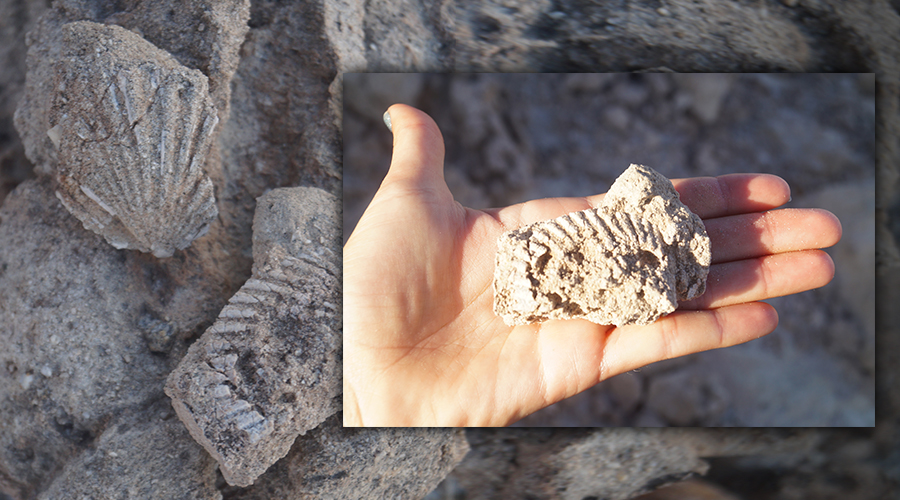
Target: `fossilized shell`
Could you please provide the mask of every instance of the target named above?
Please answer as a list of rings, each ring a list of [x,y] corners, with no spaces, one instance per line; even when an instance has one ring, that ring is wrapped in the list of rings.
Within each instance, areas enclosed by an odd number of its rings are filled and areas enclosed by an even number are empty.
[[[582,318],[605,325],[647,324],[674,310],[680,300],[689,300],[704,293],[711,256],[710,242],[702,221],[682,203],[670,181],[647,166],[632,165],[614,184],[599,208],[576,212],[504,233],[499,239],[494,281],[495,300],[493,309],[509,325],[533,323],[550,319]]]
[[[340,199],[316,188],[298,187],[272,190],[258,199],[253,228],[254,273],[226,304],[213,325],[196,341],[169,376],[165,390],[192,436],[219,462],[221,472],[229,485],[250,486],[268,467],[287,454],[296,437],[316,427],[340,409],[341,379],[341,306]]]
[[[218,119],[208,92],[207,79],[201,72],[183,67],[170,55],[126,29],[87,22],[75,22],[64,26],[65,54],[56,67],[56,91],[47,134],[58,149],[57,196],[66,208],[89,229],[101,235],[116,248],[130,248],[152,253],[158,257],[168,257],[204,234],[217,214],[212,182],[203,169],[211,145],[210,138]]]

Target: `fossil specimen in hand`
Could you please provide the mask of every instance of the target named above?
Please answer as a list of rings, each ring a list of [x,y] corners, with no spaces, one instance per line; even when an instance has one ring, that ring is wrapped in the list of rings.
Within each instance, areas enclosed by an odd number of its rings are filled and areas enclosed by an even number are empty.
[[[63,25],[65,50],[55,69],[55,95],[49,117],[51,128],[46,132],[58,150],[57,196],[71,213],[81,220],[85,227],[101,235],[116,248],[130,248],[152,253],[158,257],[168,257],[204,234],[217,214],[212,182],[203,169],[211,145],[210,137],[219,118],[208,94],[207,79],[201,72],[183,67],[168,53],[159,49],[136,34],[117,26],[82,21]]]
[[[682,203],[671,182],[659,173],[645,166],[631,165],[615,182],[599,207],[532,224],[504,233],[499,239],[494,281],[494,311],[509,325],[534,323],[550,319],[583,318],[599,324],[610,325],[648,324],[676,309],[679,300],[688,300],[704,294],[711,256],[711,247],[703,222]]]
[[[168,379],[166,390],[178,414],[194,438],[216,458],[227,482],[245,487],[288,452],[296,437],[315,427],[339,410],[341,389],[341,303],[340,200],[317,188],[276,189],[259,198],[253,228],[254,274],[228,302],[213,325],[192,346]]]

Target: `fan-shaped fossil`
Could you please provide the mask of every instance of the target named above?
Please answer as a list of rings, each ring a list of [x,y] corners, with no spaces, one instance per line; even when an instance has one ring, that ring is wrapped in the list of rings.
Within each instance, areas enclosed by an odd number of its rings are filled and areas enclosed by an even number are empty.
[[[648,324],[677,308],[678,300],[688,300],[704,294],[711,255],[710,242],[702,221],[681,202],[671,182],[651,168],[632,164],[615,182],[599,207],[532,224],[503,234],[499,239],[494,281],[494,311],[509,325],[533,323],[550,319],[584,318],[603,325]]]
[[[207,231],[209,222],[217,215],[212,183],[202,168],[211,146],[210,137],[218,119],[208,92],[206,77],[198,71],[184,68],[170,55],[126,29],[88,22],[77,22],[64,25],[65,52],[56,67],[56,93],[50,113],[50,128],[47,133],[58,150],[57,196],[71,213],[81,220],[85,227],[101,235],[116,248],[133,248],[162,257],[171,256],[176,249],[183,249]]]

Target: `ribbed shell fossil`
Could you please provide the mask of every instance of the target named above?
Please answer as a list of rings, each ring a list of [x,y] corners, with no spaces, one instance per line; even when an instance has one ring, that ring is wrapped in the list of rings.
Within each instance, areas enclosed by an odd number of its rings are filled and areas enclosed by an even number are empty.
[[[210,147],[210,137],[218,120],[216,111],[209,96],[206,77],[198,71],[184,68],[171,56],[127,29],[88,22],[77,22],[64,25],[65,54],[56,66],[56,92],[50,115],[51,128],[46,132],[58,150],[57,196],[71,213],[81,220],[85,227],[101,235],[116,248],[130,248],[152,253],[158,257],[168,257],[207,232],[209,224],[217,215],[212,183],[203,169]]]
[[[674,311],[680,300],[688,300],[704,294],[711,254],[710,243],[702,221],[682,203],[670,181],[649,167],[633,165],[618,178],[607,194],[601,207],[573,213],[506,232],[499,239],[494,281],[494,310],[508,325],[525,324],[552,319],[582,318],[604,325],[649,324],[664,314]]]
[[[288,452],[296,437],[314,428],[340,409],[341,379],[341,321],[340,200],[320,189],[302,187],[275,189],[258,199],[253,228],[254,273],[232,297],[214,323],[192,347],[169,377],[166,389],[178,414],[196,440],[215,457],[227,482],[245,487]]]

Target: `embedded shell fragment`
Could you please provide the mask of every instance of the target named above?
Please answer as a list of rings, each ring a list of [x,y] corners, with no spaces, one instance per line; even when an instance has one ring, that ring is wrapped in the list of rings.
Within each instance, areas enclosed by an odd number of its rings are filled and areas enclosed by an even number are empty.
[[[704,294],[711,256],[710,242],[702,221],[681,202],[671,182],[652,168],[632,164],[616,181],[605,197],[602,206],[529,225],[503,234],[499,239],[494,281],[494,311],[509,325],[526,324],[552,319],[583,318],[599,324],[610,325],[648,324],[676,309],[679,300],[688,300]]]
[[[170,376],[165,389],[177,413],[195,439],[218,461],[225,480],[232,485],[247,486],[287,453],[297,436],[312,430],[340,409],[341,379],[341,323],[340,200],[317,188],[276,188],[258,199],[254,226],[254,274],[228,302],[213,325],[195,342]]]
[[[207,79],[201,72],[183,67],[169,54],[126,29],[83,21],[63,25],[65,52],[55,68],[55,97],[49,115],[51,128],[46,132],[57,149],[57,196],[66,208],[89,229],[103,236],[112,246],[151,252],[158,257],[168,257],[207,232],[209,224],[217,215],[212,182],[202,169],[211,146],[210,137],[218,120],[216,111],[209,96]]]

